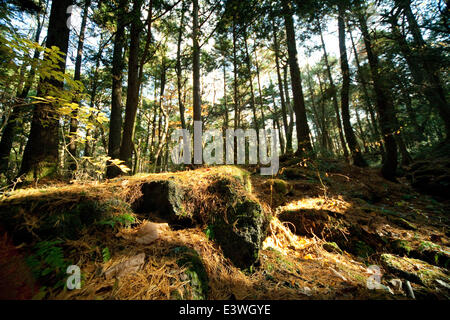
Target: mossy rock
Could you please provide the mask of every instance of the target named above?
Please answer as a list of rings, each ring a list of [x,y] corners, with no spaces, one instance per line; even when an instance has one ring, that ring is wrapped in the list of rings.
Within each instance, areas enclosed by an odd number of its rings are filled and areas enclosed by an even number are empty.
[[[292,190],[292,186],[287,182],[281,179],[269,179],[263,184],[266,185],[270,188],[271,186],[272,188],[272,190],[279,194],[284,196],[285,195],[289,193]]]
[[[327,251],[328,252],[330,252],[339,254],[343,254],[343,252],[335,242],[328,242],[324,244],[323,245],[323,249]]]
[[[214,237],[214,241],[218,243],[221,247],[225,256],[231,260],[235,266],[244,269],[248,268],[254,264],[258,259],[261,245],[267,233],[268,224],[268,220],[265,216],[261,205],[241,188],[240,188],[235,179],[223,177],[215,182],[209,187],[209,191],[217,193],[221,195],[222,204],[219,209],[210,215],[209,227]]]
[[[144,183],[141,188],[142,196],[132,203],[131,206],[136,213],[144,213],[157,212],[160,216],[162,218],[166,220],[170,223],[176,223],[189,225],[192,224],[192,216],[186,212],[183,202],[185,197],[185,192],[181,185],[171,180],[157,180]]]
[[[70,199],[65,202],[62,194],[61,199],[49,199],[44,197],[27,199],[18,202],[10,203],[6,201],[0,205],[0,223],[13,237],[14,241],[32,242],[37,237],[41,239],[48,239],[57,237],[71,239],[76,239],[80,236],[83,229],[91,226],[100,221],[110,219],[116,216],[117,212],[128,213],[132,214],[131,208],[125,203],[119,200],[109,200],[103,201],[83,196],[75,200]],[[31,229],[28,229],[26,221],[35,221]],[[57,207],[52,207],[52,203],[56,201],[62,201]]]
[[[435,280],[440,280],[448,283],[449,279],[449,273],[444,269],[431,265],[426,262],[421,260],[398,256],[390,254],[382,254],[380,257],[383,267],[397,276],[427,287],[435,287]]]
[[[205,300],[208,296],[209,284],[208,276],[203,263],[202,259],[198,253],[193,249],[184,246],[172,249],[172,253],[177,256],[177,263],[180,268],[186,268],[185,275],[189,281],[189,288],[185,288],[185,292],[188,296],[187,298],[185,295],[184,299],[200,300]],[[174,294],[173,297],[177,299],[177,294]]]

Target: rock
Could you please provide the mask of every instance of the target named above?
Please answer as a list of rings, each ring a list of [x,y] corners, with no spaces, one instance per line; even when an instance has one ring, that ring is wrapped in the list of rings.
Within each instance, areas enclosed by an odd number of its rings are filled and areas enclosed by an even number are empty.
[[[199,254],[193,249],[184,246],[172,249],[172,254],[175,254],[177,257],[177,263],[180,268],[186,268],[186,271],[179,277],[183,281],[189,281],[189,287],[184,287],[184,295],[188,295],[184,297],[184,299],[203,300],[207,299],[209,287],[208,282],[209,282],[207,274],[202,260]]]
[[[335,242],[328,242],[323,245],[324,250],[326,250],[328,252],[332,252],[340,254],[343,254],[343,252]]]
[[[39,240],[53,238],[56,236],[73,240],[78,238],[81,234],[83,229],[91,226],[95,224],[107,225],[111,223],[115,223],[115,219],[120,215],[125,214],[132,215],[133,213],[129,205],[122,201],[114,199],[104,200],[100,200],[82,195],[75,194],[66,198],[64,194],[60,194],[49,197],[44,196],[24,198],[13,202],[5,201],[0,204],[0,224],[13,236],[14,242],[18,243],[25,242],[27,243],[37,239]],[[27,227],[31,221],[34,221],[32,229]],[[57,208],[52,204],[58,202]]]
[[[225,256],[229,258],[235,266],[245,269],[254,264],[258,260],[260,247],[267,234],[268,220],[265,216],[262,207],[257,201],[253,199],[240,187],[236,184],[237,180],[223,177],[215,182],[208,188],[210,192],[214,192],[221,195],[221,203],[217,211],[210,214],[209,221],[209,228],[214,236],[213,240],[219,244],[223,251]]]
[[[397,256],[390,254],[383,254],[380,256],[381,262],[384,268],[393,274],[418,284],[428,287],[432,287],[436,279],[444,281],[448,280],[448,272],[444,269],[429,264],[421,260]]]
[[[264,184],[270,191],[270,187],[272,187],[272,191],[279,194],[283,196],[287,194],[292,190],[292,186],[287,182],[281,179],[268,179]]]
[[[192,223],[192,218],[184,209],[183,203],[185,192],[179,184],[171,180],[158,180],[144,183],[141,188],[142,196],[132,203],[132,207],[136,213],[144,213],[157,212],[161,218],[163,218],[171,223]]]
[[[132,272],[135,272],[141,269],[145,262],[145,253],[141,253],[128,259],[125,261],[114,266],[110,268],[104,272],[106,279],[110,279],[114,277],[119,278],[124,276]]]
[[[431,160],[426,160],[415,162],[409,168],[408,166],[406,177],[411,181],[411,185],[417,190],[423,193],[441,198],[446,199],[450,193],[450,161],[447,156],[444,158],[438,158]]]

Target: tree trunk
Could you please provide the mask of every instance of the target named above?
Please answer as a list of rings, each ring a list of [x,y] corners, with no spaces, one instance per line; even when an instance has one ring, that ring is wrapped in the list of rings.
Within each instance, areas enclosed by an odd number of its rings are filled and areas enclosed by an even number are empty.
[[[291,76],[292,90],[294,102],[294,111],[296,115],[296,124],[298,145],[297,154],[302,155],[306,155],[312,151],[312,147],[310,139],[310,133],[307,121],[305,104],[302,87],[300,70],[298,65],[296,44],[294,27],[290,0],[282,0],[283,6],[285,24],[289,58],[288,58]]]
[[[286,105],[283,85],[280,68],[280,52],[278,39],[277,34],[277,30],[275,26],[275,22],[273,22],[274,34],[274,43],[275,59],[277,75],[278,85],[280,98],[281,102],[281,106],[283,125],[285,133],[286,139],[286,146],[285,153],[292,153],[293,149],[292,144],[292,135],[289,135],[289,126],[287,118],[287,110]]]
[[[257,141],[258,149],[260,144],[259,137],[259,127],[256,109],[256,106],[254,93],[253,78],[251,68],[251,61],[248,48],[247,37],[247,31],[244,26],[244,41],[246,57],[246,62],[249,75],[250,91],[251,98],[250,101],[251,108],[253,113],[254,123],[257,134]]]
[[[343,131],[339,109],[337,95],[337,90],[334,83],[331,71],[331,68],[329,64],[327,51],[326,48],[322,32],[320,21],[318,19],[318,23],[317,23],[320,34],[321,41],[324,54],[324,58],[326,66],[327,72],[328,77],[330,82],[330,86],[333,96],[333,104],[336,115],[336,119],[339,135],[341,146],[345,157],[347,160],[349,155],[348,153],[347,146],[344,138]]]
[[[79,39],[78,42],[76,61],[75,65],[74,80],[79,82],[81,79],[81,69],[85,36],[85,31],[87,23],[88,13],[91,2],[91,0],[85,0],[84,8],[82,16],[82,20]],[[77,147],[76,138],[78,127],[78,118],[77,120],[78,113],[78,109],[75,109],[72,114],[70,121],[69,137],[70,141],[69,140],[68,150],[71,155],[69,165],[69,171],[76,171],[77,167],[76,161],[72,157],[77,157]]]
[[[121,134],[122,124],[122,83],[124,64],[125,64],[123,51],[125,43],[125,13],[127,1],[125,0],[120,0],[118,7],[119,11],[117,17],[117,28],[115,36],[114,43],[112,66],[112,90],[110,124],[108,148],[108,156],[114,159],[118,159],[120,156]],[[120,169],[109,162],[107,168],[106,176],[109,178],[113,178],[121,173]]]
[[[59,128],[59,117],[54,111],[54,107],[47,104],[37,104],[35,107],[28,141],[24,151],[21,168],[19,172],[19,176],[33,172],[34,178],[38,178],[42,176],[49,176],[56,173],[58,162]],[[50,14],[46,47],[50,48],[55,45],[64,55],[59,63],[60,71],[65,72],[66,56],[68,49],[70,30],[67,25],[67,21],[70,16],[66,9],[73,4],[72,0],[53,1]],[[48,83],[59,89],[63,88],[64,83],[55,79],[45,79],[42,84]],[[37,96],[45,96],[46,92],[40,91]]]
[[[289,93],[288,76],[288,66],[287,64],[283,66],[283,81],[285,97],[287,113],[288,117],[288,129],[287,127],[288,133],[289,138],[290,136],[290,141],[292,142],[293,131],[295,119]]]
[[[176,67],[177,81],[178,101],[180,114],[180,118],[182,129],[186,129],[185,112],[185,107],[183,103],[182,94],[182,76],[181,53],[181,48],[183,32],[184,28],[185,12],[185,1],[183,1],[182,4],[181,16],[180,20],[180,24],[178,32],[177,46]]]
[[[358,145],[350,120],[349,101],[350,79],[350,75],[345,40],[345,22],[344,18],[345,14],[345,10],[341,3],[337,6],[339,11],[338,20],[339,44],[342,76],[341,103],[342,118],[346,140],[351,153],[354,165],[361,167],[367,167],[367,163],[362,156],[361,151]]]
[[[140,87],[139,78],[139,56],[140,38],[142,29],[140,17],[142,0],[134,0],[133,4],[131,28],[130,31],[130,42],[128,70],[128,80],[127,97],[123,133],[120,151],[120,159],[123,160],[128,168],[132,168],[133,136],[134,136],[135,122],[139,100],[139,91]]]
[[[14,140],[17,133],[18,121],[21,117],[21,112],[20,108],[13,107],[10,115],[8,118],[1,137],[0,144],[0,174],[4,173],[8,170],[9,166],[9,160]],[[36,70],[33,64],[26,79],[25,84],[21,91],[18,91],[18,97],[17,95],[19,101],[23,100],[27,97],[30,90],[34,81]],[[34,41],[38,44],[44,23],[45,18],[45,14],[44,14],[41,22],[40,15],[37,16],[37,28],[34,37]],[[33,60],[36,61],[40,58],[40,51],[36,49],[33,56]]]
[[[394,110],[391,94],[383,75],[379,72],[379,65],[378,58],[374,53],[372,47],[371,38],[368,29],[366,19],[361,13],[358,17],[359,22],[363,36],[368,58],[373,81],[374,88],[376,96],[376,103],[380,119],[379,119],[386,150],[381,172],[385,178],[392,181],[396,181],[396,171],[398,163],[397,154],[397,145],[394,136],[395,129]]]

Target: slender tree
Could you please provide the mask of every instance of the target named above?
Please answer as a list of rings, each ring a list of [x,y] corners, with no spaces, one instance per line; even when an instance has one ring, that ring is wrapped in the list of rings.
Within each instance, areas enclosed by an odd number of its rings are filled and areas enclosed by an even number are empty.
[[[351,153],[354,165],[361,167],[366,167],[367,163],[363,158],[350,122],[349,100],[350,86],[350,76],[345,39],[345,11],[343,3],[339,1],[338,8],[338,26],[339,40],[340,56],[342,76],[341,105],[342,118],[346,140]]]
[[[296,124],[298,145],[297,154],[302,155],[312,152],[312,147],[310,139],[310,133],[307,121],[305,104],[301,80],[301,76],[297,58],[297,53],[294,26],[290,0],[282,0],[283,12],[285,23],[286,34],[288,50],[288,59],[291,76],[292,90],[294,102],[294,110],[296,117]]]

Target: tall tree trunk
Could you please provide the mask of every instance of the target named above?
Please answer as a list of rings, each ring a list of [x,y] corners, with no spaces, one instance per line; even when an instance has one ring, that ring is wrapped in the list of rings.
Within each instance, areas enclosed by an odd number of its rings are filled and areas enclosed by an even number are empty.
[[[371,39],[367,25],[366,19],[363,14],[359,14],[358,19],[363,36],[369,62],[376,98],[376,103],[380,119],[379,117],[380,124],[386,150],[381,172],[384,177],[389,180],[395,181],[396,171],[398,163],[397,152],[397,145],[394,137],[395,129],[395,117],[392,97],[383,74],[380,72],[378,58],[373,51]]]
[[[180,114],[180,118],[182,129],[186,129],[185,112],[185,107],[183,103],[182,94],[182,76],[181,53],[181,47],[183,36],[184,25],[185,15],[185,1],[182,1],[182,6],[180,22],[178,33],[177,46],[176,67],[177,81],[178,101]]]
[[[233,82],[234,89],[234,93],[233,97],[234,103],[234,130],[238,129],[239,119],[239,107],[238,86],[238,78],[237,51],[237,38],[236,21],[236,17],[234,14],[233,19],[233,53],[234,83]]]
[[[288,129],[287,127],[288,133],[289,138],[290,136],[290,141],[292,141],[293,131],[295,119],[294,118],[294,114],[291,102],[289,93],[288,76],[288,66],[286,63],[283,67],[283,79],[285,98],[288,118]]]
[[[333,104],[336,115],[336,119],[340,142],[345,157],[347,160],[349,155],[348,153],[347,146],[344,137],[340,114],[339,109],[337,95],[337,90],[334,83],[331,71],[331,68],[328,59],[328,55],[325,44],[321,27],[320,21],[318,20],[317,24],[320,34],[321,41],[327,73],[330,83],[330,88],[332,92],[333,96]]]
[[[312,151],[312,147],[310,139],[310,133],[307,121],[305,104],[301,80],[301,76],[297,58],[297,53],[295,35],[293,19],[291,9],[291,5],[290,0],[282,0],[283,6],[286,34],[288,49],[288,58],[291,76],[292,90],[294,102],[294,111],[296,115],[296,124],[298,145],[297,154],[302,155],[306,155]]]
[[[273,116],[273,121],[276,122],[277,127],[278,131],[280,144],[281,154],[285,154],[286,153],[285,144],[285,140],[283,137],[280,124],[278,112],[275,99],[275,93],[276,92],[272,91],[272,102],[274,107]],[[272,87],[272,82],[271,85]]]
[[[339,2],[338,9],[339,12],[338,17],[338,24],[339,40],[340,56],[342,76],[341,103],[342,118],[346,140],[351,153],[354,165],[361,167],[366,167],[367,163],[363,158],[350,122],[349,100],[350,80],[350,75],[345,40],[345,19],[344,21],[345,11],[343,5]]]
[[[108,148],[108,156],[114,159],[119,159],[120,155],[122,120],[122,83],[124,64],[125,64],[123,51],[125,43],[125,13],[127,2],[126,0],[120,0],[118,5],[117,24],[117,28],[115,36],[114,43],[112,66],[112,90],[111,107],[110,124]],[[108,163],[106,175],[109,178],[113,178],[121,173],[120,169],[110,163]]]
[[[194,121],[202,121],[201,116],[201,102],[200,73],[200,59],[199,34],[199,26],[198,15],[199,9],[198,0],[193,0],[193,62],[193,117]]]
[[[75,66],[74,79],[76,81],[81,81],[81,71],[83,52],[85,37],[85,31],[87,23],[88,13],[91,2],[91,0],[85,0],[84,7],[82,17],[82,21],[81,25],[80,32],[77,49],[77,53]],[[69,136],[70,142],[69,140],[68,150],[72,157],[70,157],[69,168],[70,171],[74,171],[77,169],[77,165],[75,159],[71,158],[77,156],[77,147],[76,138],[78,127],[78,109],[75,109],[70,120]]]
[[[128,63],[128,80],[127,97],[123,132],[120,150],[120,159],[123,160],[128,168],[132,168],[133,136],[134,136],[135,122],[139,101],[139,91],[140,87],[139,78],[139,56],[140,38],[142,30],[140,17],[141,15],[142,0],[134,0],[133,4],[131,28],[130,29],[130,45]]]
[[[229,121],[228,105],[227,98],[227,85],[226,68],[225,57],[223,57],[223,70],[224,88],[223,86],[224,92],[224,98],[223,96],[224,102],[224,127],[225,131],[228,127]]]
[[[202,122],[201,90],[200,79],[200,57],[199,36],[200,32],[199,27],[199,7],[198,0],[193,0],[193,31],[192,35],[193,47],[193,118],[194,122]],[[202,151],[197,148],[194,148],[194,160],[194,164],[202,164]],[[194,147],[196,145],[195,140],[196,142],[199,138],[201,142],[201,132],[194,131]],[[195,136],[199,133],[200,137]]]
[[[244,41],[246,57],[246,62],[249,75],[250,91],[250,97],[251,95],[250,103],[253,114],[255,128],[258,133],[257,136],[257,142],[258,148],[260,143],[259,138],[259,127],[257,114],[256,110],[256,106],[254,92],[253,80],[251,61],[248,48],[247,35],[247,31],[244,26]]]
[[[334,151],[334,145],[332,140],[330,136],[328,124],[326,120],[327,119],[325,115],[325,99],[321,98],[321,119],[323,136],[321,137],[324,139],[323,144],[327,146],[326,150],[329,150],[333,155]],[[324,87],[321,80],[320,73],[318,73],[317,76],[319,84],[320,93],[323,98],[325,96],[324,91]]]
[[[280,64],[280,48],[278,39],[277,34],[277,29],[275,25],[275,21],[273,21],[274,37],[274,43],[275,59],[276,67],[279,92],[281,102],[281,106],[283,125],[285,133],[286,139],[286,146],[285,153],[292,153],[293,149],[292,144],[292,135],[289,135],[289,126],[287,118],[287,113],[288,113],[286,105],[283,84],[281,75]]]
[[[43,175],[46,176],[56,173],[58,163],[59,127],[59,117],[54,111],[54,107],[47,104],[37,104],[35,107],[28,141],[25,148],[19,175],[23,175],[33,171],[35,179]],[[50,14],[46,47],[50,48],[55,45],[64,55],[58,64],[61,71],[64,72],[66,64],[66,56],[68,49],[70,30],[67,25],[67,21],[70,16],[66,9],[73,4],[72,0],[53,1]],[[64,82],[54,79],[45,79],[42,83],[48,83],[59,89],[63,89]],[[47,93],[40,91],[37,96],[43,96]]]
[[[320,144],[322,148],[326,149],[326,145],[323,143],[324,141],[323,137],[324,133],[322,129],[321,123],[318,111],[313,90],[312,82],[311,80],[309,67],[307,71],[309,73],[308,74],[306,78],[308,86],[308,89],[311,101],[311,106],[313,113],[314,117],[314,121],[317,133],[320,138]]]
[[[21,108],[13,107],[10,115],[8,118],[1,137],[0,144],[0,174],[6,172],[9,167],[9,160],[14,140],[17,133],[18,121],[21,117]],[[27,97],[35,79],[36,69],[33,64],[26,79],[24,87],[18,93],[17,97],[19,101],[23,100]],[[40,15],[37,16],[37,28],[34,37],[34,42],[39,43],[39,41],[43,27],[46,15],[44,14],[41,21]],[[33,60],[36,61],[40,58],[40,51],[36,49],[33,56]],[[47,10],[48,0],[45,9],[45,13]]]
[[[261,86],[260,71],[259,62],[258,62],[256,49],[254,50],[255,60],[254,58],[255,63],[257,78],[258,87],[259,101],[261,116],[262,118],[263,128],[265,131],[265,122],[266,122],[264,110],[263,97]]]

